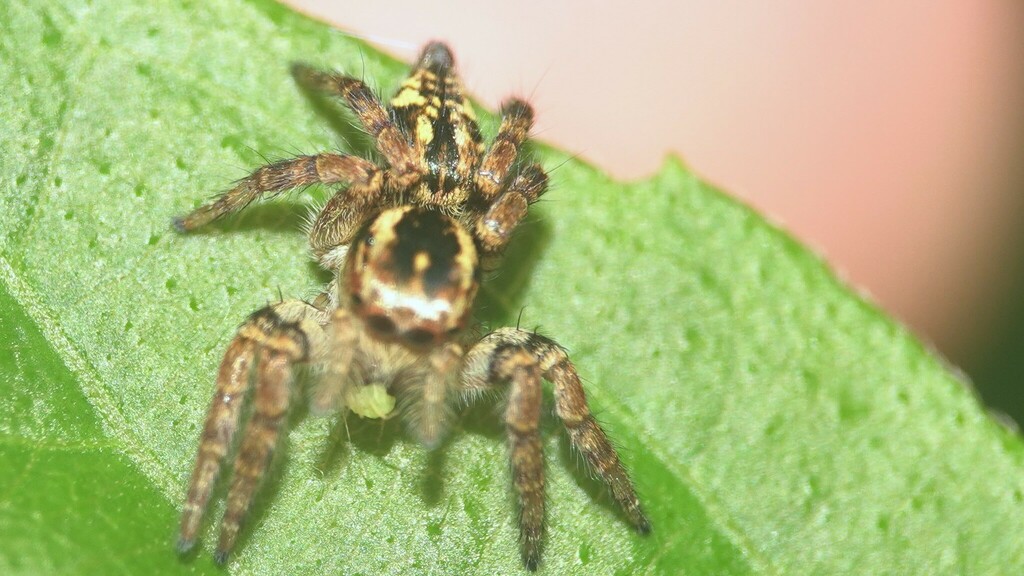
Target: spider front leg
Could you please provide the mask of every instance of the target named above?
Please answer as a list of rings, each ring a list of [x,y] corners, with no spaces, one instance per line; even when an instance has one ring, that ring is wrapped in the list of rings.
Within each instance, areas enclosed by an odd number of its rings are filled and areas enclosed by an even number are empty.
[[[293,365],[322,357],[325,344],[323,312],[305,302],[292,300],[279,303],[256,312],[241,326],[226,353],[219,372],[215,394],[209,410],[182,515],[178,549],[183,553],[193,549],[202,518],[237,429],[242,408],[252,378],[256,379],[252,401],[252,415],[245,429],[243,440],[236,456],[215,558],[220,563],[224,562],[234,546],[240,526],[269,464],[287,414],[292,392]]]
[[[268,195],[272,196],[290,189],[318,183],[331,184],[335,183],[370,184],[375,177],[379,178],[379,169],[367,160],[352,156],[332,153],[323,153],[315,155],[303,156],[262,166],[247,177],[240,180],[234,188],[218,196],[215,200],[196,209],[187,215],[173,219],[173,226],[180,232],[191,231],[227,214],[241,210],[254,201]]]
[[[504,417],[509,439],[513,481],[520,503],[520,545],[523,562],[528,569],[535,570],[539,562],[543,532],[544,504],[544,467],[539,432],[542,377],[553,382],[557,414],[569,433],[570,441],[606,485],[632,525],[642,534],[650,532],[650,524],[643,511],[627,473],[611,443],[590,412],[578,374],[563,349],[551,340],[537,334],[513,328],[505,328],[488,335],[469,351],[462,371],[463,392],[473,395],[499,384],[511,385]]]

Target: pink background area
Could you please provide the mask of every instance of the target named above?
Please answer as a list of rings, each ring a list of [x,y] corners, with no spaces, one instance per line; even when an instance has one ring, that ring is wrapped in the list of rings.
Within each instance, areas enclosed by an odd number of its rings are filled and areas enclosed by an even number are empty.
[[[969,349],[999,312],[1024,243],[1020,221],[1024,208],[1019,169],[1024,149],[1024,32],[1022,3],[985,0],[706,2],[658,2],[600,3],[537,1],[511,3],[392,1],[387,4],[290,0],[290,4],[409,60],[428,39],[443,39],[453,46],[468,87],[491,108],[508,94],[526,95],[538,108],[537,137],[583,156],[623,179],[653,174],[668,151],[679,153],[696,172],[750,203],[824,254],[847,279],[955,358]]]

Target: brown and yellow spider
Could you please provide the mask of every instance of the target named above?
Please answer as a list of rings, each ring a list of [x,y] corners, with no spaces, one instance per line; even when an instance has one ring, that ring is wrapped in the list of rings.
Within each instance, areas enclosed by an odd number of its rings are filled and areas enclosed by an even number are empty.
[[[528,208],[546,190],[547,176],[538,164],[517,168],[516,159],[532,125],[532,108],[524,101],[510,98],[502,107],[502,121],[495,141],[486,151],[447,46],[432,42],[423,49],[417,64],[387,107],[358,79],[296,64],[292,73],[305,87],[343,98],[372,138],[387,164],[381,168],[362,158],[332,152],[303,156],[263,166],[212,202],[173,222],[180,232],[193,230],[264,197],[317,182],[342,186],[314,218],[309,239],[313,255],[335,277],[315,301],[285,300],[257,311],[239,328],[220,365],[181,520],[178,548],[182,553],[192,549],[221,466],[230,449],[250,387],[252,412],[237,451],[215,558],[223,564],[235,545],[239,529],[269,464],[289,410],[297,364],[319,367],[310,402],[314,414],[349,410],[363,416],[382,417],[394,410],[396,397],[409,430],[428,448],[436,447],[450,417],[452,396],[472,398],[487,390],[507,389],[504,419],[508,437],[513,483],[519,498],[522,563],[532,571],[539,563],[544,525],[544,463],[539,433],[543,378],[554,384],[555,411],[568,431],[572,445],[602,479],[636,531],[647,533],[651,528],[619,457],[589,410],[578,374],[561,347],[543,336],[516,328],[502,328],[477,340],[468,327],[483,267],[497,260]]]

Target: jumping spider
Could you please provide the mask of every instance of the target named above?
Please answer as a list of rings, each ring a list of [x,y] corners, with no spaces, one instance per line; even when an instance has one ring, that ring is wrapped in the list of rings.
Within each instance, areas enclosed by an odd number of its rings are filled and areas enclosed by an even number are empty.
[[[265,474],[289,410],[295,366],[307,363],[320,369],[310,402],[314,414],[350,410],[364,416],[384,416],[393,410],[396,396],[411,433],[427,448],[436,447],[450,417],[449,396],[474,397],[485,391],[508,388],[504,418],[509,443],[513,485],[518,494],[521,557],[525,567],[533,571],[539,563],[544,523],[544,464],[539,430],[543,378],[554,384],[555,411],[567,429],[571,443],[606,485],[636,531],[646,534],[651,528],[619,457],[589,410],[578,374],[561,347],[543,336],[516,328],[502,328],[476,340],[467,328],[483,269],[498,258],[529,207],[546,190],[547,176],[538,164],[516,169],[516,159],[531,127],[533,111],[525,101],[510,98],[501,108],[502,120],[495,142],[486,151],[447,46],[433,42],[424,48],[417,63],[387,107],[358,79],[295,64],[292,72],[302,86],[343,99],[375,142],[387,167],[350,155],[326,152],[263,165],[215,200],[174,221],[179,232],[191,231],[264,197],[318,182],[341,186],[314,219],[309,240],[313,255],[335,277],[315,301],[285,300],[256,311],[239,328],[220,365],[181,520],[179,551],[192,549],[219,472],[236,433],[245,398],[253,387],[252,411],[237,453],[215,557],[222,564],[234,547],[242,521]]]

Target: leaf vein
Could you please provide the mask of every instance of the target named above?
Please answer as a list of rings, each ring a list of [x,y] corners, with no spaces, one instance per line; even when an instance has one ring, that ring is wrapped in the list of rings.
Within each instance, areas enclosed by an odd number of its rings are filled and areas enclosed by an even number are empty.
[[[100,379],[95,368],[76,346],[59,327],[52,313],[48,311],[32,287],[21,280],[6,259],[0,256],[0,281],[4,282],[13,298],[22,305],[26,313],[45,337],[70,371],[78,376],[79,385],[86,399],[95,410],[106,433],[115,443],[116,449],[129,457],[169,501],[174,501],[180,490],[176,485],[170,472],[143,443],[116,404],[107,387]]]

